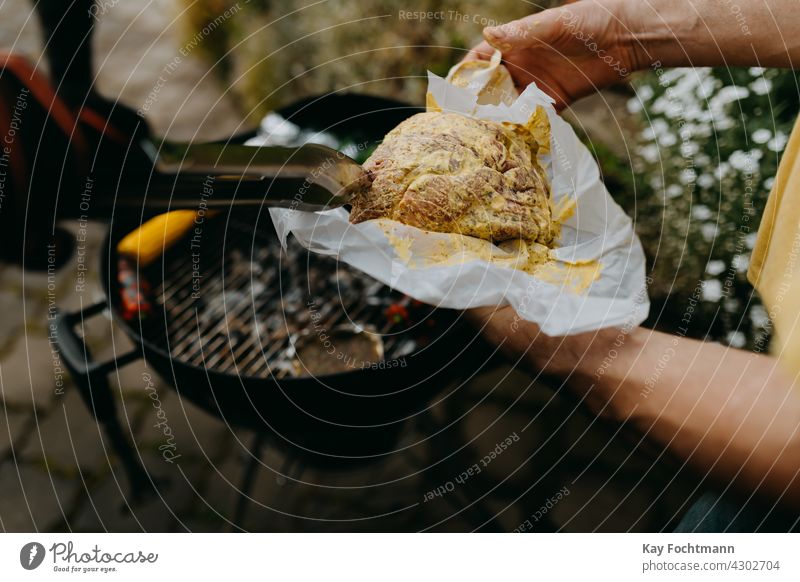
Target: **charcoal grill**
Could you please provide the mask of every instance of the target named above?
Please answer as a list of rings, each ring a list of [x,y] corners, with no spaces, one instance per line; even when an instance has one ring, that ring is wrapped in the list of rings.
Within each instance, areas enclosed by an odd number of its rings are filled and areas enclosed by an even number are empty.
[[[205,217],[197,227],[156,262],[136,273],[137,280],[150,283],[151,315],[128,321],[123,316],[117,242],[140,224],[115,218],[104,246],[100,273],[107,299],[78,313],[61,313],[56,323],[57,339],[63,358],[86,402],[105,428],[132,480],[134,493],[150,483],[118,422],[106,374],[140,357],[172,385],[179,394],[232,425],[255,430],[309,465],[340,467],[374,461],[392,453],[407,421],[425,412],[433,396],[452,383],[453,375],[475,369],[464,361],[478,361],[465,350],[475,335],[461,329],[458,313],[417,304],[332,257],[309,253],[290,238],[288,249],[282,251],[266,209],[252,216],[231,212]],[[366,368],[318,377],[294,377],[293,341],[308,328],[314,315],[314,329],[329,330],[346,324],[382,335],[385,359]],[[284,116],[313,129],[315,116],[331,127],[331,111],[342,114],[342,124],[356,124],[376,141],[401,118],[418,111],[383,99],[330,95],[290,109]],[[109,362],[95,362],[75,328],[85,320],[108,309],[134,343],[136,349]],[[407,320],[386,317],[392,306],[409,315]],[[354,103],[362,107],[354,118]]]
[[[143,336],[173,357],[192,365],[209,367],[219,372],[258,378],[286,379],[295,374],[293,342],[313,324],[322,336],[343,325],[381,335],[386,359],[396,360],[409,355],[428,339],[431,324],[438,325],[429,307],[415,304],[413,315],[419,329],[407,329],[390,319],[386,312],[394,306],[412,303],[408,299],[347,265],[309,252],[291,238],[286,250],[280,248],[270,227],[240,218],[227,219],[216,217],[203,230],[202,238],[211,242],[211,251],[201,251],[196,278],[194,264],[190,259],[192,237],[171,253],[164,265],[164,277],[153,294],[158,311],[165,311],[166,333],[152,332],[152,326],[144,326]],[[443,321],[449,318],[437,315]]]

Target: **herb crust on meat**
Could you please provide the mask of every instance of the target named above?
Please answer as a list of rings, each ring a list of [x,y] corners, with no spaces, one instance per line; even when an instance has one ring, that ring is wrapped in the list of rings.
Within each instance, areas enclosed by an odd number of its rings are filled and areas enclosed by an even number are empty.
[[[534,135],[524,126],[480,120],[454,113],[428,112],[414,115],[392,130],[364,165],[372,180],[370,187],[356,194],[352,204],[351,222],[357,223],[376,218],[389,218],[430,231],[458,233],[496,242],[519,238],[548,245],[554,236],[549,199],[549,184],[545,173],[537,161],[538,145]]]

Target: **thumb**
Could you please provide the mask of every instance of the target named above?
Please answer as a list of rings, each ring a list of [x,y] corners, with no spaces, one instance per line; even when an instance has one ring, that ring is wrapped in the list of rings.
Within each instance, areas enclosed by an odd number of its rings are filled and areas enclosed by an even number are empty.
[[[557,41],[565,25],[578,17],[567,7],[559,7],[540,12],[502,25],[484,28],[483,33],[485,39],[493,47],[503,52],[525,49],[544,44],[552,44]]]

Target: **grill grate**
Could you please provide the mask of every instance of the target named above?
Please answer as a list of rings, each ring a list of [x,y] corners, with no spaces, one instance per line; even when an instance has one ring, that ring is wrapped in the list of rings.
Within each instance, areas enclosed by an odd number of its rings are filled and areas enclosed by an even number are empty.
[[[430,307],[415,306],[412,321],[390,321],[385,312],[392,306],[409,305],[407,298],[334,258],[310,253],[291,238],[286,251],[282,250],[272,227],[256,220],[218,216],[206,219],[197,232],[169,250],[157,273],[146,273],[150,281],[162,280],[153,290],[157,316],[165,318],[166,332],[146,334],[148,339],[181,361],[217,371],[251,377],[285,377],[293,373],[294,341],[301,332],[326,333],[340,325],[352,325],[380,334],[384,343],[385,360],[406,356],[431,339],[435,333]]]

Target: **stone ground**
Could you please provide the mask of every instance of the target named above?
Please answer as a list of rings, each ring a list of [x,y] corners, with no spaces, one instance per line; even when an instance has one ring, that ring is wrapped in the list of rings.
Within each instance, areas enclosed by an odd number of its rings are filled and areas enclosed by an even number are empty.
[[[103,299],[96,270],[106,225],[91,223],[87,230],[86,263],[92,269],[86,289],[76,291],[77,258],[50,276],[0,264],[0,528],[5,531],[333,531],[466,531],[482,529],[552,531],[651,531],[669,527],[683,511],[694,484],[666,459],[593,419],[548,386],[531,383],[529,376],[501,362],[489,362],[450,399],[407,427],[400,444],[418,443],[450,422],[443,443],[416,445],[364,468],[334,471],[303,467],[273,445],[264,450],[247,500],[239,487],[252,454],[253,434],[223,422],[182,399],[139,360],[111,371],[111,384],[126,434],[134,444],[155,485],[153,495],[135,502],[119,461],[67,374],[61,374],[59,353],[49,341],[49,298],[61,309],[74,310]],[[180,42],[173,2],[156,0],[146,3],[115,2],[100,22],[95,45],[99,86],[106,95],[116,95],[136,109],[145,103],[160,69],[175,55]],[[187,59],[167,80],[147,114],[157,133],[176,137],[220,138],[240,129],[240,116],[221,90],[206,76],[201,61]],[[0,47],[17,49],[38,59],[42,43],[25,1],[7,0],[0,4]],[[98,360],[129,352],[131,345],[105,313],[86,323],[84,334]],[[155,427],[157,411],[146,390],[148,374],[153,377],[161,408],[168,417],[180,458],[169,464],[159,453],[162,437]],[[460,484],[447,485],[494,449],[496,444],[515,432],[520,438],[485,469]],[[614,126],[603,121],[608,107],[602,104],[577,111],[591,135],[591,126],[607,134]],[[425,495],[442,486],[447,492],[440,496]],[[237,521],[236,506],[247,502]]]

